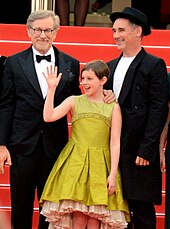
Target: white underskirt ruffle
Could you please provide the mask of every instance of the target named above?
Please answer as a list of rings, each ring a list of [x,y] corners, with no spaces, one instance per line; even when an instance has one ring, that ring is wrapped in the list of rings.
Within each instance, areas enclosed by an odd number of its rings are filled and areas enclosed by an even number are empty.
[[[87,206],[81,203],[75,201],[69,200],[63,200],[59,203],[56,203],[48,201],[44,201],[43,206],[41,213],[41,214],[45,216],[47,221],[50,223],[49,229],[72,229],[72,213],[77,211],[81,212],[86,215],[93,217],[101,221],[101,224],[100,229],[122,229],[127,228],[127,223],[125,217],[124,212],[123,212],[119,210],[113,210],[113,211],[106,209],[106,207],[102,205],[99,205]]]

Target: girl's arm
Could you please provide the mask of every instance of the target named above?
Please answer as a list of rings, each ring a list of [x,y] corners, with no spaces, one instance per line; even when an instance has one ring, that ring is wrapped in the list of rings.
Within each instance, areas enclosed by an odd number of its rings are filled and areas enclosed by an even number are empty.
[[[45,102],[44,109],[43,113],[44,121],[48,122],[52,122],[57,120],[61,118],[70,112],[71,112],[72,114],[74,105],[75,97],[73,96],[71,96],[67,98],[58,106],[54,108],[54,96],[56,88],[58,85],[60,81],[62,74],[59,74],[57,77],[57,72],[58,70],[56,66],[53,72],[53,69],[51,65],[50,68],[47,68],[47,74],[43,73],[48,85],[48,89],[47,96]]]
[[[108,193],[109,195],[113,194],[116,190],[116,178],[118,167],[119,160],[120,154],[120,142],[122,123],[122,118],[121,111],[120,107],[118,103],[115,103],[115,104],[112,115],[112,122],[111,133],[110,142],[111,160],[111,169],[110,174],[107,181],[108,183]]]

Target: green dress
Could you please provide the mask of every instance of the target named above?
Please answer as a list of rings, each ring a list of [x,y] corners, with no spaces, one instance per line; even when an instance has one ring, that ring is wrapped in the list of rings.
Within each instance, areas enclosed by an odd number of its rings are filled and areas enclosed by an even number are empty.
[[[114,228],[113,226],[121,226],[116,228],[126,228],[129,217],[129,213],[127,204],[122,195],[121,179],[119,170],[116,180],[116,192],[108,197],[107,185],[106,181],[109,174],[111,163],[109,146],[110,144],[110,135],[112,110],[114,109],[114,103],[110,104],[102,103],[90,102],[86,95],[76,96],[75,103],[75,110],[72,119],[72,132],[69,140],[56,162],[48,178],[41,197],[40,203],[43,207],[41,214],[45,215],[51,224],[50,228],[72,228],[71,212],[76,211],[80,211],[86,214],[101,220],[101,228]]]

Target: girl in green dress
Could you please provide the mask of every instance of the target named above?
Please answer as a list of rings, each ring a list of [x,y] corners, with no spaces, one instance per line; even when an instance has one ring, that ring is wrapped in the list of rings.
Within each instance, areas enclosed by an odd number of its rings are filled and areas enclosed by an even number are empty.
[[[55,88],[60,86],[60,81],[62,74],[57,75],[57,68],[53,71],[52,67],[48,70],[45,76],[48,86],[48,91],[44,108],[44,121],[49,122],[57,120],[69,113],[72,118],[72,132],[69,140],[56,162],[49,176],[43,191],[40,201],[42,208],[41,214],[46,215],[46,220],[50,223],[48,228],[67,229],[97,229],[126,228],[129,220],[129,213],[127,204],[122,195],[121,179],[118,167],[120,148],[120,140],[122,120],[120,106],[115,102],[110,104],[104,103],[103,87],[109,76],[109,70],[106,64],[100,60],[96,60],[88,63],[83,67],[81,74],[81,78],[84,94],[79,96],[72,96],[67,98],[58,106],[54,108],[53,101],[55,94]]]

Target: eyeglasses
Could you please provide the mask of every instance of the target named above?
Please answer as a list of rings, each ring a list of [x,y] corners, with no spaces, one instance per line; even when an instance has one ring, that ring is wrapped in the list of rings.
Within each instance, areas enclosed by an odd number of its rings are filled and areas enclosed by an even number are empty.
[[[54,30],[55,29],[46,29],[42,30],[41,28],[34,28],[30,27],[34,32],[34,34],[40,36],[42,32],[44,32],[46,36],[50,36]]]

